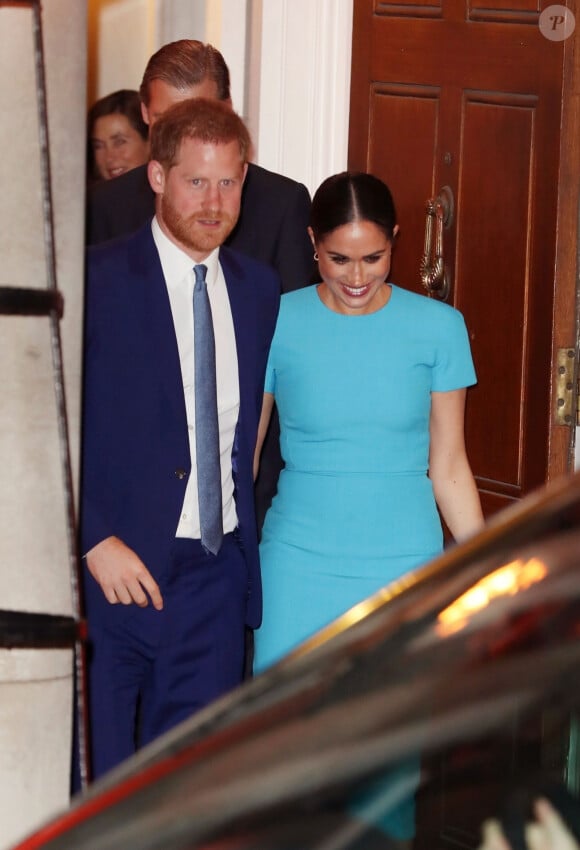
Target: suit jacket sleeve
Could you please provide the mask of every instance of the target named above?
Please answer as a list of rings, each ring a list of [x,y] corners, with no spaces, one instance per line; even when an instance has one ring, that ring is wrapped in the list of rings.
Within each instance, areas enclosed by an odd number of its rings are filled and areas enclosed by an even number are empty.
[[[113,434],[114,418],[111,414],[115,408],[114,401],[110,396],[114,389],[105,367],[104,347],[98,330],[100,309],[94,264],[89,253],[85,306],[84,350],[84,366],[82,466],[81,529],[81,549],[84,554],[102,540],[113,534],[113,513],[111,497],[115,491],[115,485],[110,476],[111,468],[105,461],[107,448]]]
[[[313,259],[314,250],[307,232],[310,210],[310,196],[305,186],[300,183],[294,183],[292,192],[286,192],[287,202],[282,212],[282,222],[276,247],[275,266],[280,275],[282,284],[282,292],[288,292],[302,287],[312,282],[314,278],[315,266]]]
[[[133,233],[143,225],[153,216],[155,209],[155,196],[149,185],[146,166],[139,166],[114,179],[102,181],[91,188],[87,194],[86,227],[86,240],[88,245],[95,245]]]

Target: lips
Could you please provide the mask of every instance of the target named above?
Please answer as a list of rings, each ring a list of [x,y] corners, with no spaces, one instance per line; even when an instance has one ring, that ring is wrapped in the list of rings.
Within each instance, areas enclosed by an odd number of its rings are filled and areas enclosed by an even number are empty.
[[[219,227],[223,222],[225,216],[212,212],[214,211],[206,211],[192,215],[190,220],[203,226],[212,228]]]
[[[209,227],[216,227],[221,225],[222,221],[221,219],[212,219],[196,218],[195,221],[199,224]]]
[[[365,295],[369,292],[370,288],[370,284],[365,285],[357,288],[348,286],[342,283],[342,288],[345,293],[350,297],[356,298],[361,297]]]

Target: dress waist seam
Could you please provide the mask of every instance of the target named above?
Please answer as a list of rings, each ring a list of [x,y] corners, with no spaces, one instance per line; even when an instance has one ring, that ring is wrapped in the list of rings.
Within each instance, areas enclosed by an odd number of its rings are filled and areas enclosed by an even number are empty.
[[[293,473],[317,476],[334,477],[352,476],[355,477],[425,477],[429,473],[426,469],[422,471],[389,471],[373,470],[363,471],[339,470],[335,469],[331,470],[323,470],[303,469],[286,465],[283,471]]]

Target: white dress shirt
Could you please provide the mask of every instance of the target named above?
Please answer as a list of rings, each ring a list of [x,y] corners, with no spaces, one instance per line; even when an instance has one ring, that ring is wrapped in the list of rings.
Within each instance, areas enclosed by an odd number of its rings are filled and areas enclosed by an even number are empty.
[[[155,216],[152,222],[152,234],[158,251],[170,301],[179,354],[187,418],[192,470],[187,486],[182,510],[176,533],[176,537],[201,538],[198,501],[195,426],[193,291],[195,280],[193,268],[196,263],[163,233]],[[207,268],[206,280],[213,321],[216,352],[216,373],[222,495],[223,527],[225,533],[233,531],[237,525],[231,457],[234,438],[239,412],[239,386],[237,353],[232,315],[224,276],[218,259],[219,247],[202,261]]]

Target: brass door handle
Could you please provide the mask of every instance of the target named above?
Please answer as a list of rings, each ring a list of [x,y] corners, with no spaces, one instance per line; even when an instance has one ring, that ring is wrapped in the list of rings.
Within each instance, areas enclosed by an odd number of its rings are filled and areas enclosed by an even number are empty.
[[[452,191],[449,186],[444,186],[436,197],[428,200],[426,204],[426,222],[424,250],[420,265],[420,275],[421,283],[430,296],[435,295],[442,300],[446,300],[449,294],[450,284],[448,273],[444,263],[443,230],[449,228],[453,222],[454,208],[454,200]]]

